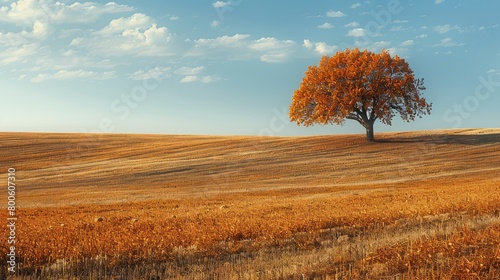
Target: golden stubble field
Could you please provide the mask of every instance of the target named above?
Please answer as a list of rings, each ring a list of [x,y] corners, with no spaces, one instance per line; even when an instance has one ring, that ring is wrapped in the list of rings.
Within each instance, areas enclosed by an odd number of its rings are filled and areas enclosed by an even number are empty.
[[[500,129],[463,129],[459,130],[379,133],[377,142],[368,144],[361,135],[293,137],[59,134],[0,133],[2,175],[10,168],[16,168],[16,197],[17,209],[16,244],[18,279],[344,279],[499,279],[500,272]],[[2,226],[1,250],[8,253],[7,228]],[[5,211],[0,211],[0,218],[7,222],[7,195],[5,190]],[[7,264],[1,272],[5,276]]]

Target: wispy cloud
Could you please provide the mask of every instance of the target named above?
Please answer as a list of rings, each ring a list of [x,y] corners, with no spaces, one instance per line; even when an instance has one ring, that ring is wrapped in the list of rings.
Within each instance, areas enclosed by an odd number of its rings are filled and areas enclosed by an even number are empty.
[[[434,47],[447,47],[462,46],[466,44],[461,43],[457,43],[451,38],[449,37],[447,38],[442,39],[439,43],[434,45]]]
[[[446,0],[435,0],[434,3],[435,4],[440,4],[444,2]]]
[[[203,83],[210,83],[222,80],[223,79],[216,75],[207,75],[209,76],[205,76],[201,77],[200,81]]]
[[[434,31],[441,34],[446,33],[453,30],[461,31],[461,30],[457,25],[453,26],[449,24],[444,24],[446,25],[438,25],[433,28]]]
[[[189,75],[184,77],[179,81],[182,83],[189,83],[198,81],[198,77],[195,75]]]
[[[11,47],[0,53],[0,64],[8,64],[16,62],[21,62],[26,60],[30,57],[36,54],[40,51],[40,47],[39,44],[35,43],[30,43],[32,44],[24,44],[19,46],[13,47]]]
[[[179,68],[178,69],[174,71],[174,74],[183,76],[187,76],[196,75],[203,71],[205,68],[204,66],[190,67],[185,67],[187,66]]]
[[[159,79],[168,78],[172,75],[170,74],[171,70],[171,67],[154,67],[156,68],[145,70],[139,70],[135,72],[131,75],[129,76],[134,80],[140,80]]]
[[[0,45],[11,46],[13,47],[25,44],[33,43],[38,42],[46,38],[50,31],[50,26],[45,22],[36,20],[33,24],[31,31],[24,30],[20,32],[14,32],[0,33]]]
[[[346,14],[344,14],[344,13],[340,11],[335,11],[331,10],[327,12],[326,16],[328,17],[337,18],[346,16]]]
[[[102,4],[94,2],[77,2],[70,4],[66,4],[61,2],[28,0],[20,0],[12,3],[10,6],[4,6],[0,8],[0,21],[15,23],[19,25],[30,25],[38,19],[43,19],[48,22],[57,24],[64,23],[88,23],[93,22],[104,14],[110,14],[134,11],[134,8],[126,5],[121,5],[114,2],[110,2],[106,4]]]
[[[115,71],[98,72],[92,71],[88,71],[82,69],[78,70],[70,70],[72,71],[65,70],[61,70],[55,73],[45,73],[39,74],[31,79],[32,82],[43,82],[49,80],[67,80],[72,79],[95,80],[102,80],[113,79],[117,77]]]
[[[414,45],[414,41],[412,40],[407,40],[403,42],[399,45],[402,46],[409,46]]]
[[[343,26],[349,28],[354,28],[359,26],[360,24],[357,22],[354,21],[349,23],[345,25]]]
[[[226,35],[215,38],[201,38],[194,41],[194,46],[185,54],[188,56],[205,56],[213,58],[220,57],[232,60],[247,60],[257,58],[264,62],[282,62],[286,60],[293,51],[296,45],[294,41],[290,40],[282,40],[272,37],[263,37],[256,40],[252,40],[250,34],[236,34],[231,36]]]
[[[335,27],[330,23],[324,23],[322,24],[317,26],[317,28],[324,29],[331,29]]]
[[[119,34],[127,30],[131,30],[150,26],[153,22],[151,18],[143,13],[137,13],[127,18],[123,17],[116,19],[111,20],[107,26],[100,30],[94,33],[103,36],[107,36],[115,34]]]
[[[409,29],[402,26],[394,26],[390,28],[390,31],[402,31],[407,30]]]
[[[191,83],[195,82],[208,83],[214,82],[222,80],[219,76],[215,75],[202,75],[202,72],[204,72],[205,68],[204,66],[190,67],[185,66],[180,68],[179,68],[173,72],[176,75],[180,77],[179,82],[182,83]]]
[[[356,3],[351,5],[350,8],[353,9],[357,8],[361,6],[362,6],[362,4],[358,2]]]

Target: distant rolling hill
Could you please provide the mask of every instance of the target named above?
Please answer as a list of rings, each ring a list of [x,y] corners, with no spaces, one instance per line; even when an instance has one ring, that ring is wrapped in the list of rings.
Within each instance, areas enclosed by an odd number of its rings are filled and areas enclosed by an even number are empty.
[[[16,168],[20,191],[19,203],[26,207],[87,203],[106,203],[164,198],[203,197],[232,192],[283,190],[299,193],[308,188],[328,188],[331,195],[353,190],[403,187],[407,185],[430,186],[434,184],[500,184],[500,129],[462,129],[455,130],[384,133],[376,134],[377,142],[369,143],[360,135],[345,135],[297,137],[215,136],[176,135],[74,134],[30,133],[0,133],[0,142],[2,157],[2,169]]]

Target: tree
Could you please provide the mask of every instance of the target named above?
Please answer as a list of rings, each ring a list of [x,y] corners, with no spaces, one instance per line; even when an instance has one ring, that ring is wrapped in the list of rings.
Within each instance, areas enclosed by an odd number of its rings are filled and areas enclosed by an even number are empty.
[[[430,114],[432,104],[428,104],[422,96],[422,92],[425,88],[423,79],[416,79],[413,72],[406,61],[396,55],[392,57],[387,50],[383,50],[379,53],[374,53],[366,50],[362,51],[356,48],[337,52],[333,57],[325,56],[321,58],[319,66],[309,66],[299,87],[294,93],[289,112],[290,121],[307,126],[314,124],[343,124],[348,119],[358,121],[366,130],[367,141],[374,141],[373,125],[377,119],[389,126],[394,116],[397,112],[404,121],[409,121],[426,114]]]

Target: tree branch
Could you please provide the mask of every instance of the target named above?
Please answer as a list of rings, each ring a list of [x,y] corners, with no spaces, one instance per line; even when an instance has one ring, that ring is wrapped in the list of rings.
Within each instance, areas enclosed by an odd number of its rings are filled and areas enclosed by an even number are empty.
[[[352,113],[351,113],[345,117],[347,118],[345,119],[349,119],[354,120],[360,123],[361,124],[363,124],[363,120],[362,119],[359,115]]]
[[[375,112],[378,106],[378,99],[377,97],[373,97],[372,106],[372,111],[371,109],[369,121],[374,122],[376,119],[377,118]]]
[[[390,104],[390,108],[394,109],[398,111],[403,111],[403,108],[402,107],[398,105]]]
[[[364,127],[364,123],[366,124],[370,123],[369,122],[366,110],[363,108],[361,111],[360,109],[355,107],[354,110],[362,120],[364,122],[360,122]]]

